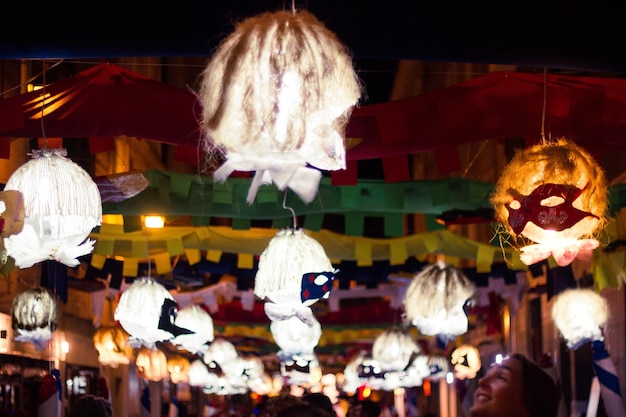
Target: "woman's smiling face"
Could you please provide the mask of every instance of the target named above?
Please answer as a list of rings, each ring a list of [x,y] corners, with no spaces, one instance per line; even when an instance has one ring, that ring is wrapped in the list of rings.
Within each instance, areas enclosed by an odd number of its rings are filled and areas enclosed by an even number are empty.
[[[510,357],[505,359],[499,364],[494,364],[490,369],[486,375],[479,380],[479,387],[476,391],[474,397],[474,402],[470,410],[471,417],[529,417],[528,409],[523,400],[523,384],[522,366],[521,362],[516,359]]]

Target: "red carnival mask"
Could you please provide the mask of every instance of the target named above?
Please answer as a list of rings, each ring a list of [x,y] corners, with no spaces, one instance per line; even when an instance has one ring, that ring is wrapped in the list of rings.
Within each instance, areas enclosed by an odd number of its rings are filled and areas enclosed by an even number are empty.
[[[562,231],[573,226],[586,217],[590,216],[597,218],[597,216],[573,207],[573,202],[580,196],[584,189],[580,189],[572,185],[558,184],[543,184],[534,189],[529,195],[513,200],[519,202],[521,208],[517,209],[511,208],[511,203],[506,207],[509,213],[508,222],[515,233],[519,235],[524,229],[527,223],[531,222],[540,227],[546,230]],[[557,205],[551,207],[543,205],[541,202],[551,197],[556,197],[561,198],[565,201]]]

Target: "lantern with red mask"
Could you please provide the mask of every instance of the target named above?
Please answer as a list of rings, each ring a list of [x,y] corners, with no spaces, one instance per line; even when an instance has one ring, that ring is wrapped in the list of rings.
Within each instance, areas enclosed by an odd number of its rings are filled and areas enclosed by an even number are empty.
[[[593,236],[606,222],[608,192],[605,174],[589,153],[565,138],[541,143],[517,153],[504,170],[491,197],[497,220],[502,223],[506,232],[525,243],[521,249],[520,259],[526,264],[530,265],[553,256],[559,266],[567,266],[577,257],[588,256],[600,244]]]

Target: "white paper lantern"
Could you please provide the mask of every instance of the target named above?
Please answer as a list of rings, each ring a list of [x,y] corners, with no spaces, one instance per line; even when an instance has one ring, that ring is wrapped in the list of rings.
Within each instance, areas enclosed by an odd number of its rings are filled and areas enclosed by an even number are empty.
[[[430,265],[416,275],[410,283],[404,298],[404,305],[407,319],[411,321],[423,335],[434,335],[449,338],[463,334],[468,331],[468,318],[463,308],[473,295],[475,291],[475,286],[459,269],[441,262]]]
[[[313,315],[311,315],[312,321],[310,325],[305,323],[295,316],[285,320],[272,321],[270,325],[270,330],[274,340],[280,349],[279,358],[283,359],[287,359],[297,355],[311,356],[314,352],[314,350],[317,345],[322,334],[321,325]]]
[[[574,349],[578,347],[586,341],[603,340],[602,330],[608,318],[608,306],[606,301],[603,297],[592,290],[580,288],[575,289],[571,288],[559,293],[553,305],[552,312],[552,317],[556,325],[570,349]]]
[[[201,307],[197,305],[189,305],[178,311],[175,321],[175,325],[181,328],[187,329],[193,332],[188,334],[184,333],[177,336],[170,340],[171,343],[194,354],[207,352],[208,347],[208,343],[214,340],[214,330],[213,321],[210,315]]]
[[[372,358],[378,362],[382,369],[389,371],[400,371],[405,369],[413,359],[414,355],[417,355],[421,350],[417,344],[410,336],[407,332],[397,328],[391,328],[384,331],[378,336],[374,340],[372,347]]]
[[[16,334],[15,340],[21,342],[30,342],[39,350],[45,348],[53,333],[57,327],[57,304],[56,299],[50,291],[41,287],[37,287],[26,290],[15,297],[12,303],[11,315],[12,319],[12,327]]]
[[[212,342],[209,347],[203,358],[204,362],[209,365],[213,362],[221,367],[226,366],[230,362],[235,361],[239,355],[234,345],[226,339],[219,337]]]
[[[174,324],[177,312],[176,303],[173,297],[165,287],[152,279],[143,277],[136,279],[131,286],[121,293],[119,302],[114,314],[114,318],[130,335],[129,343],[134,347],[144,346],[152,349],[157,341],[168,341],[179,334],[180,329]]]
[[[214,373],[210,372],[205,363],[201,359],[197,359],[191,362],[188,374],[188,379],[191,386],[203,387],[204,386],[214,386],[217,382],[218,376]]]
[[[247,19],[239,24],[231,35],[223,41],[204,71],[200,96],[204,108],[203,127],[206,133],[205,148],[212,154],[219,151],[224,153],[227,160],[214,174],[216,181],[224,180],[234,171],[257,171],[246,201],[253,203],[260,184],[274,182],[281,191],[288,187],[295,191],[303,201],[310,202],[315,197],[321,173],[306,164],[325,170],[345,169],[345,128],[353,107],[361,96],[361,87],[345,47],[339,42],[338,38],[310,13],[303,11],[295,12],[279,11],[274,13],[264,13]]]
[[[87,239],[93,228],[101,224],[102,216],[102,207],[100,193],[93,179],[81,167],[65,157],[65,149],[45,149],[33,152],[32,159],[17,169],[8,180],[4,190],[19,190],[24,198],[25,221],[21,232],[5,238],[4,242],[8,255],[12,257],[19,268],[28,268],[36,263],[48,260],[55,260],[73,268],[80,263],[77,258],[92,252],[94,241]]]
[[[137,370],[141,378],[151,381],[160,381],[164,379],[168,376],[167,359],[164,353],[157,349],[144,348],[139,349],[136,361]]]
[[[271,239],[267,247],[262,253],[259,259],[258,271],[255,278],[254,293],[261,299],[267,299],[278,304],[293,304],[309,306],[321,298],[328,297],[332,288],[332,279],[334,279],[334,269],[322,245],[314,239],[307,235],[304,229],[283,229],[278,232],[275,237]],[[307,295],[303,293],[303,279],[305,275],[315,277]],[[324,282],[315,282],[323,279],[319,276],[327,278]]]

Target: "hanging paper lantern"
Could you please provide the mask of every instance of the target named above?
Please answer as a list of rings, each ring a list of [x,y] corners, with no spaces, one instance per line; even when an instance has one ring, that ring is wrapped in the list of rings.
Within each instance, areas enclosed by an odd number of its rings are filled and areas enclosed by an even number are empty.
[[[349,393],[355,393],[361,385],[365,383],[366,379],[362,377],[361,370],[364,362],[367,357],[367,351],[360,351],[351,357],[344,369],[343,376],[343,380],[341,384],[343,391]]]
[[[188,382],[188,376],[190,365],[190,361],[183,356],[177,355],[167,359],[167,367],[169,374],[171,382],[175,384],[182,382]]]
[[[430,378],[432,374],[432,371],[429,364],[429,357],[422,354],[417,354],[412,360],[409,365],[404,371],[401,380],[401,387],[410,388],[408,387],[422,386],[424,378]]]
[[[438,379],[445,378],[449,370],[450,366],[449,359],[442,355],[428,355],[428,364],[430,371],[429,379]]]
[[[234,345],[226,339],[220,337],[215,339],[210,345],[203,358],[204,362],[209,365],[213,362],[221,367],[225,366],[229,363],[237,359],[239,355]]]
[[[200,98],[204,107],[203,126],[206,134],[205,147],[209,153],[224,152],[227,161],[213,174],[216,180],[223,181],[234,171],[256,171],[255,178],[249,191],[247,201],[252,204],[260,184],[274,182],[279,189],[291,188],[308,204],[315,196],[322,173],[306,165],[325,170],[345,169],[345,127],[351,113],[361,94],[361,87],[347,51],[334,34],[310,13],[305,11],[280,11],[273,13],[265,13],[243,20],[229,37],[224,40],[204,70]]]
[[[383,370],[392,371],[397,371],[404,370],[412,360],[414,356],[418,354],[421,350],[415,341],[404,331],[397,328],[391,328],[384,331],[378,336],[374,340],[372,347],[372,358],[377,361]]]
[[[482,365],[478,349],[471,345],[465,344],[460,346],[451,353],[451,363],[453,367],[455,376],[458,379],[471,379],[475,378]]]
[[[192,332],[180,334],[170,340],[171,343],[194,354],[199,353],[204,353],[208,348],[208,343],[214,340],[214,330],[213,321],[210,315],[201,307],[197,305],[190,305],[178,311],[174,324],[178,327],[186,329]]]
[[[19,268],[28,268],[36,263],[48,260],[55,260],[71,267],[79,265],[77,258],[92,252],[94,241],[87,239],[93,228],[101,224],[102,208],[100,193],[96,184],[86,171],[65,157],[66,153],[65,149],[33,150],[32,159],[17,169],[8,180],[4,190],[17,190],[23,194],[25,215],[24,225],[21,232],[5,238],[4,242],[8,255],[12,257]]]
[[[408,287],[403,301],[407,319],[411,321],[423,335],[435,335],[445,338],[451,338],[465,333],[468,329],[468,319],[464,309],[465,305],[475,292],[475,286],[459,269],[439,261],[435,264],[426,267],[414,277]]]
[[[267,299],[278,304],[293,304],[309,306],[318,300],[329,296],[334,278],[334,269],[321,244],[306,234],[304,229],[282,229],[271,240],[259,258],[258,270],[255,278],[254,293],[261,299]]]
[[[57,326],[57,303],[54,295],[47,289],[40,287],[36,287],[27,290],[17,295],[14,299],[12,303],[11,315],[12,319],[12,327],[16,335],[15,340],[21,342],[30,342],[39,350],[45,348]]]
[[[128,342],[129,335],[125,330],[118,326],[103,326],[97,329],[93,337],[94,345],[99,355],[98,359],[100,364],[110,366],[115,368],[122,364],[129,364],[133,354],[132,348]]]
[[[311,320],[310,324],[305,323],[295,316],[285,320],[272,321],[270,325],[270,330],[274,340],[281,350],[277,354],[281,360],[286,360],[295,356],[300,356],[311,357],[318,343],[322,333],[321,326],[315,317],[311,314]]]
[[[160,381],[168,376],[167,359],[164,353],[157,349],[144,348],[138,350],[136,362],[137,370],[141,378],[151,381]]]
[[[132,285],[122,293],[114,314],[114,319],[130,334],[129,343],[134,347],[146,346],[152,349],[157,341],[167,341],[182,334],[190,334],[191,331],[176,326],[175,321],[177,313],[177,304],[173,297],[166,288],[151,278],[137,278]]]
[[[586,341],[603,340],[602,330],[608,318],[608,308],[606,300],[600,295],[590,289],[576,288],[572,288],[559,293],[553,305],[551,314],[557,328],[558,328],[570,349],[575,349]]]
[[[189,384],[192,386],[204,387],[205,386],[212,386],[217,385],[218,375],[212,372],[210,372],[205,363],[201,360],[198,359],[191,362],[188,374]]]
[[[491,202],[495,210],[496,219],[502,223],[506,232],[515,237],[524,238],[536,243],[521,248],[521,259],[525,264],[530,265],[553,256],[559,266],[565,266],[571,263],[579,254],[588,256],[600,243],[592,236],[605,225],[607,220],[608,189],[604,172],[590,154],[572,142],[564,139],[559,139],[536,145],[517,153],[501,174],[491,197]]]

